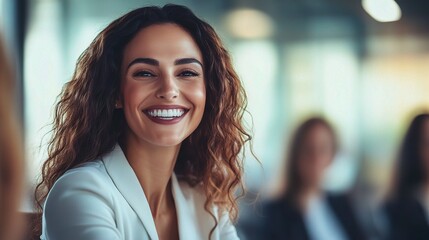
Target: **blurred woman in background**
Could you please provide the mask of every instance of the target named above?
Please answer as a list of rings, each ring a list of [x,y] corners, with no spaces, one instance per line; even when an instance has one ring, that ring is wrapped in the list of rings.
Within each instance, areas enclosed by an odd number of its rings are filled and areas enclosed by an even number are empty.
[[[20,201],[23,179],[23,150],[21,138],[21,133],[18,119],[16,115],[16,108],[14,100],[14,79],[10,65],[6,58],[6,54],[0,37],[0,239],[18,239],[17,233],[18,233],[20,222],[18,214],[18,209]]]
[[[389,239],[399,239],[403,240],[408,239],[429,239],[429,144],[429,113],[424,113],[415,117],[408,129],[402,144],[398,159],[394,185],[390,196],[385,208],[389,225]]]
[[[322,182],[325,171],[332,162],[336,154],[338,146],[336,135],[331,125],[325,120],[321,118],[311,118],[303,123],[297,130],[292,139],[289,151],[286,174],[286,181],[287,189],[282,197],[267,204],[264,208],[263,217],[265,218],[263,230],[265,239],[283,239],[298,240],[313,239],[328,240],[353,239],[360,240],[365,239],[356,219],[351,206],[346,196],[327,193],[322,189]]]

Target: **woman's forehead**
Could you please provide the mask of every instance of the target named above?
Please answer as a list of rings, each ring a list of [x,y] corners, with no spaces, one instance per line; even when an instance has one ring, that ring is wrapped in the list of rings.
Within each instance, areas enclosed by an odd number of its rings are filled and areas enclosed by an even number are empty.
[[[136,58],[151,58],[156,59],[161,62],[164,61],[173,61],[179,58],[194,58],[202,62],[202,55],[198,46],[190,34],[178,25],[170,23],[160,24],[152,25],[141,30],[135,36],[126,46],[124,50],[124,65]]]

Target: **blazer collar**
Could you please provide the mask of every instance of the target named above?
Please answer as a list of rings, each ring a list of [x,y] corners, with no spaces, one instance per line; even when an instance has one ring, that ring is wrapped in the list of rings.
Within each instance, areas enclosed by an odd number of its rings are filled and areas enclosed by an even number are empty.
[[[196,240],[202,239],[199,233],[199,229],[197,228],[198,224],[198,218],[196,214],[195,209],[190,207],[188,204],[190,201],[186,199],[185,195],[183,194],[182,189],[178,180],[174,172],[171,179],[172,183],[172,190],[176,208],[176,212],[178,224],[179,232],[179,239]]]
[[[148,234],[152,240],[158,240],[158,236],[148,201],[135,173],[131,166],[129,164],[120,146],[117,143],[114,149],[111,153],[104,156],[102,160],[110,177],[119,191],[123,196],[131,207],[137,214],[145,228]],[[176,208],[179,233],[179,239],[195,240],[199,240],[199,231],[197,228],[198,222],[198,218],[194,208],[192,208],[188,205],[188,201],[183,193],[179,182],[174,172],[171,178],[172,184],[172,191]]]
[[[137,214],[151,239],[152,240],[158,240],[158,237],[155,225],[149,205],[143,189],[140,184],[136,175],[127,160],[120,146],[117,143],[113,151],[102,158],[106,168],[107,172],[119,191],[123,196],[131,207]]]

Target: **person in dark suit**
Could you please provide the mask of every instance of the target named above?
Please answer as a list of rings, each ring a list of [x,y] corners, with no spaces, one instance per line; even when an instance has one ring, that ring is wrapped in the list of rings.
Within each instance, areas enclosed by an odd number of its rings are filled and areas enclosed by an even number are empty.
[[[248,239],[258,239],[317,240],[341,240],[345,239],[358,240],[366,239],[356,218],[349,200],[346,195],[328,193],[323,190],[321,184],[325,170],[333,160],[337,150],[337,137],[331,125],[325,120],[321,118],[311,118],[303,123],[297,130],[292,139],[287,163],[286,182],[287,187],[285,192],[282,196],[263,205],[260,224],[261,228],[258,233],[248,237]]]
[[[429,239],[429,174],[429,113],[424,113],[415,117],[407,131],[402,144],[396,167],[395,180],[389,197],[384,207],[389,226],[388,237],[390,239],[399,240],[414,239],[412,240]]]

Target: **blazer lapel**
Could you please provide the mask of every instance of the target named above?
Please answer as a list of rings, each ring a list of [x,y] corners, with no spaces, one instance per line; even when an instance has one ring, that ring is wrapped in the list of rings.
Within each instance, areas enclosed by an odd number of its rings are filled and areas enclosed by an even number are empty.
[[[185,197],[182,191],[179,183],[175,174],[173,173],[171,180],[172,182],[172,187],[173,195],[175,202],[177,217],[179,233],[179,239],[194,240],[198,240],[202,239],[201,233],[197,227],[199,223],[199,218],[198,220],[197,214],[194,209],[189,207],[189,201]]]
[[[158,240],[158,237],[155,225],[149,205],[143,189],[142,188],[133,170],[129,164],[120,146],[117,144],[112,152],[106,155],[102,159],[108,173],[119,191],[123,196],[131,207],[136,213],[144,226],[148,234],[152,240]]]

